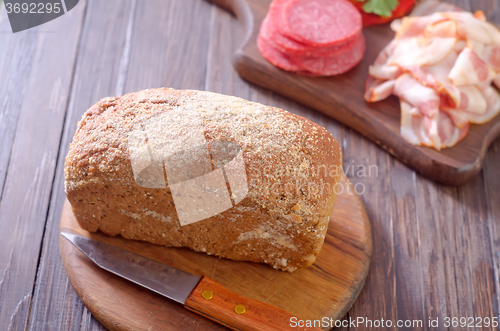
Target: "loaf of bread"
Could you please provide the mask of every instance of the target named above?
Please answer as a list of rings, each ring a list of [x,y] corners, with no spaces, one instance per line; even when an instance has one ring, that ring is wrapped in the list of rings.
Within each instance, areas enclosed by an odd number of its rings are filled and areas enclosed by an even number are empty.
[[[142,91],[113,98],[104,98],[86,112],[79,123],[65,163],[65,191],[76,218],[82,228],[92,232],[101,231],[105,234],[170,246],[183,247],[234,260],[267,263],[277,269],[291,271],[312,265],[322,246],[336,198],[336,186],[340,180],[341,150],[333,136],[319,125],[283,110],[234,97],[207,92],[161,88]]]

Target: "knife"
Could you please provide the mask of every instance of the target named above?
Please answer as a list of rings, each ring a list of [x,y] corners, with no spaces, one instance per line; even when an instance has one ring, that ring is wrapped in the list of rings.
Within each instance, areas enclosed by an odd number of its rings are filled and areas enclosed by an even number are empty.
[[[106,243],[78,235],[65,232],[60,233],[64,237],[101,268],[179,303],[189,310],[227,327],[234,330],[321,330],[316,328],[291,327],[291,321],[301,321],[297,317],[281,309],[240,295],[225,288],[214,280],[204,276],[200,277]],[[294,325],[306,325],[302,323],[294,322]]]

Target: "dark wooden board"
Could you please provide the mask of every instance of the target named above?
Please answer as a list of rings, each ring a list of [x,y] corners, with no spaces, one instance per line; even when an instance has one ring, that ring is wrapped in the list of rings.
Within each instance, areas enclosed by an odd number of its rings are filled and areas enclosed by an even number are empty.
[[[361,63],[347,73],[338,76],[317,78],[304,76],[282,70],[274,66],[265,60],[257,49],[256,42],[261,23],[268,10],[271,0],[210,0],[235,13],[244,24],[248,33],[246,40],[235,53],[233,63],[236,70],[246,80],[290,98],[309,107],[317,110],[356,130],[377,144],[404,163],[432,180],[449,185],[460,185],[470,180],[478,174],[481,169],[488,146],[500,135],[500,115],[485,125],[472,125],[467,137],[456,146],[438,151],[431,148],[410,145],[400,134],[400,108],[398,99],[393,96],[386,100],[371,104],[364,101],[364,83],[368,73],[368,69],[384,46],[395,36],[388,24],[364,29],[367,45],[367,51]],[[431,1],[424,1],[415,8],[419,15],[425,15],[438,11],[452,10],[453,5]]]
[[[67,201],[64,206],[59,229],[80,234],[118,246],[197,275],[211,277],[227,288],[247,297],[261,301],[283,309],[303,319],[342,318],[356,299],[365,281],[369,268],[372,251],[371,227],[363,204],[349,180],[343,177],[341,188],[330,223],[325,242],[314,264],[309,268],[298,270],[292,273],[275,270],[264,264],[231,261],[181,248],[169,248],[157,245],[115,237],[110,237],[100,233],[89,233],[80,228]],[[82,301],[97,319],[107,328],[113,330],[146,329],[182,329],[211,330],[224,328],[185,309],[180,305],[98,268],[66,240],[60,236],[60,245],[62,260],[70,281]]]

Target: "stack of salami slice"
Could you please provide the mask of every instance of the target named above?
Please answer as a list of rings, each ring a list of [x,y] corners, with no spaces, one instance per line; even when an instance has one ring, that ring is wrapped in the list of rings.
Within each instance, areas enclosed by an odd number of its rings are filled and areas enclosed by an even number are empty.
[[[274,65],[285,70],[313,76],[328,76],[341,74],[349,70],[361,61],[365,51],[366,46],[364,37],[362,33],[362,23],[361,16],[357,9],[347,0],[273,0],[269,12],[262,24],[257,44],[260,51],[265,58]]]

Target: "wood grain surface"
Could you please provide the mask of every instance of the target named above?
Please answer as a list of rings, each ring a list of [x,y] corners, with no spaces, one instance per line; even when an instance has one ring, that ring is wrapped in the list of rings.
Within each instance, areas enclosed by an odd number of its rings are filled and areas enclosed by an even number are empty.
[[[485,156],[483,170],[466,184],[458,187],[447,187],[428,180],[355,131],[322,114],[241,79],[231,64],[233,54],[245,40],[246,30],[240,21],[226,11],[204,0],[80,0],[77,6],[64,16],[34,29],[12,34],[3,5],[0,12],[0,160],[0,330],[62,330],[103,331],[103,327],[84,306],[72,287],[62,265],[59,248],[59,226],[65,197],[63,183],[64,160],[78,121],[85,110],[102,97],[164,86],[205,90],[232,95],[282,108],[310,119],[327,128],[342,145],[346,175],[359,189],[372,225],[373,255],[369,273],[364,287],[345,319],[393,320],[394,326],[386,330],[397,330],[397,320],[422,320],[469,316],[482,317],[499,316],[500,218],[500,140],[494,141]],[[490,21],[500,23],[500,2],[496,0],[447,0],[469,11],[483,10]],[[52,97],[51,87],[60,77],[60,99]],[[356,171],[362,166],[377,168],[370,174]],[[360,330],[382,330],[367,326],[350,329]],[[433,330],[425,324],[413,330]],[[469,327],[468,330],[490,330],[494,328]],[[44,164],[40,155],[48,155]],[[54,100],[65,100],[60,105]]]
[[[373,64],[379,53],[395,36],[388,24],[363,29],[367,44],[366,53],[360,64],[344,74],[331,77],[310,77],[286,71],[276,67],[263,58],[257,47],[257,39],[262,21],[267,13],[271,0],[210,0],[214,3],[236,14],[247,30],[247,36],[242,46],[236,51],[233,62],[236,70],[246,80],[280,94],[325,114],[361,133],[401,161],[432,180],[450,185],[461,185],[477,175],[482,167],[485,154],[489,146],[500,134],[500,115],[484,125],[472,125],[465,139],[452,148],[448,148],[438,151],[432,148],[411,145],[400,135],[400,104],[398,98],[394,96],[376,103],[367,103],[364,99],[365,82],[368,74],[368,67]],[[415,11],[418,16],[428,15],[438,11],[448,11],[456,9],[452,4],[434,1],[425,1],[416,6]]]
[[[335,320],[343,317],[359,294],[368,272],[372,251],[371,227],[362,202],[351,183],[343,175],[337,200],[324,244],[314,264],[310,267],[290,273],[276,270],[264,264],[232,261],[182,248],[169,248],[144,242],[128,240],[119,237],[113,238],[100,233],[89,233],[81,228],[74,217],[68,201],[64,206],[60,224],[61,230],[82,235],[106,242],[199,276],[206,276],[216,281],[229,290],[246,297],[280,308],[293,315],[306,320],[315,320],[327,317]],[[61,237],[60,242],[62,260],[70,281],[83,302],[96,318],[109,329],[116,330],[143,329],[165,329],[169,326],[174,326],[179,329],[209,330],[215,327],[212,322],[185,309],[180,305],[98,268],[65,239]],[[196,301],[192,298],[190,308],[200,308]],[[288,330],[289,320],[282,326]]]
[[[292,328],[293,321],[298,324],[300,320],[295,316],[282,309],[240,295],[227,289],[211,278],[206,277],[202,277],[186,301],[185,307],[189,310],[201,315],[230,329],[237,331],[241,330],[256,331],[266,330],[273,331],[280,331]],[[312,326],[307,327],[302,327],[303,330],[318,331],[322,329]],[[207,299],[203,294],[209,292],[211,297]]]

